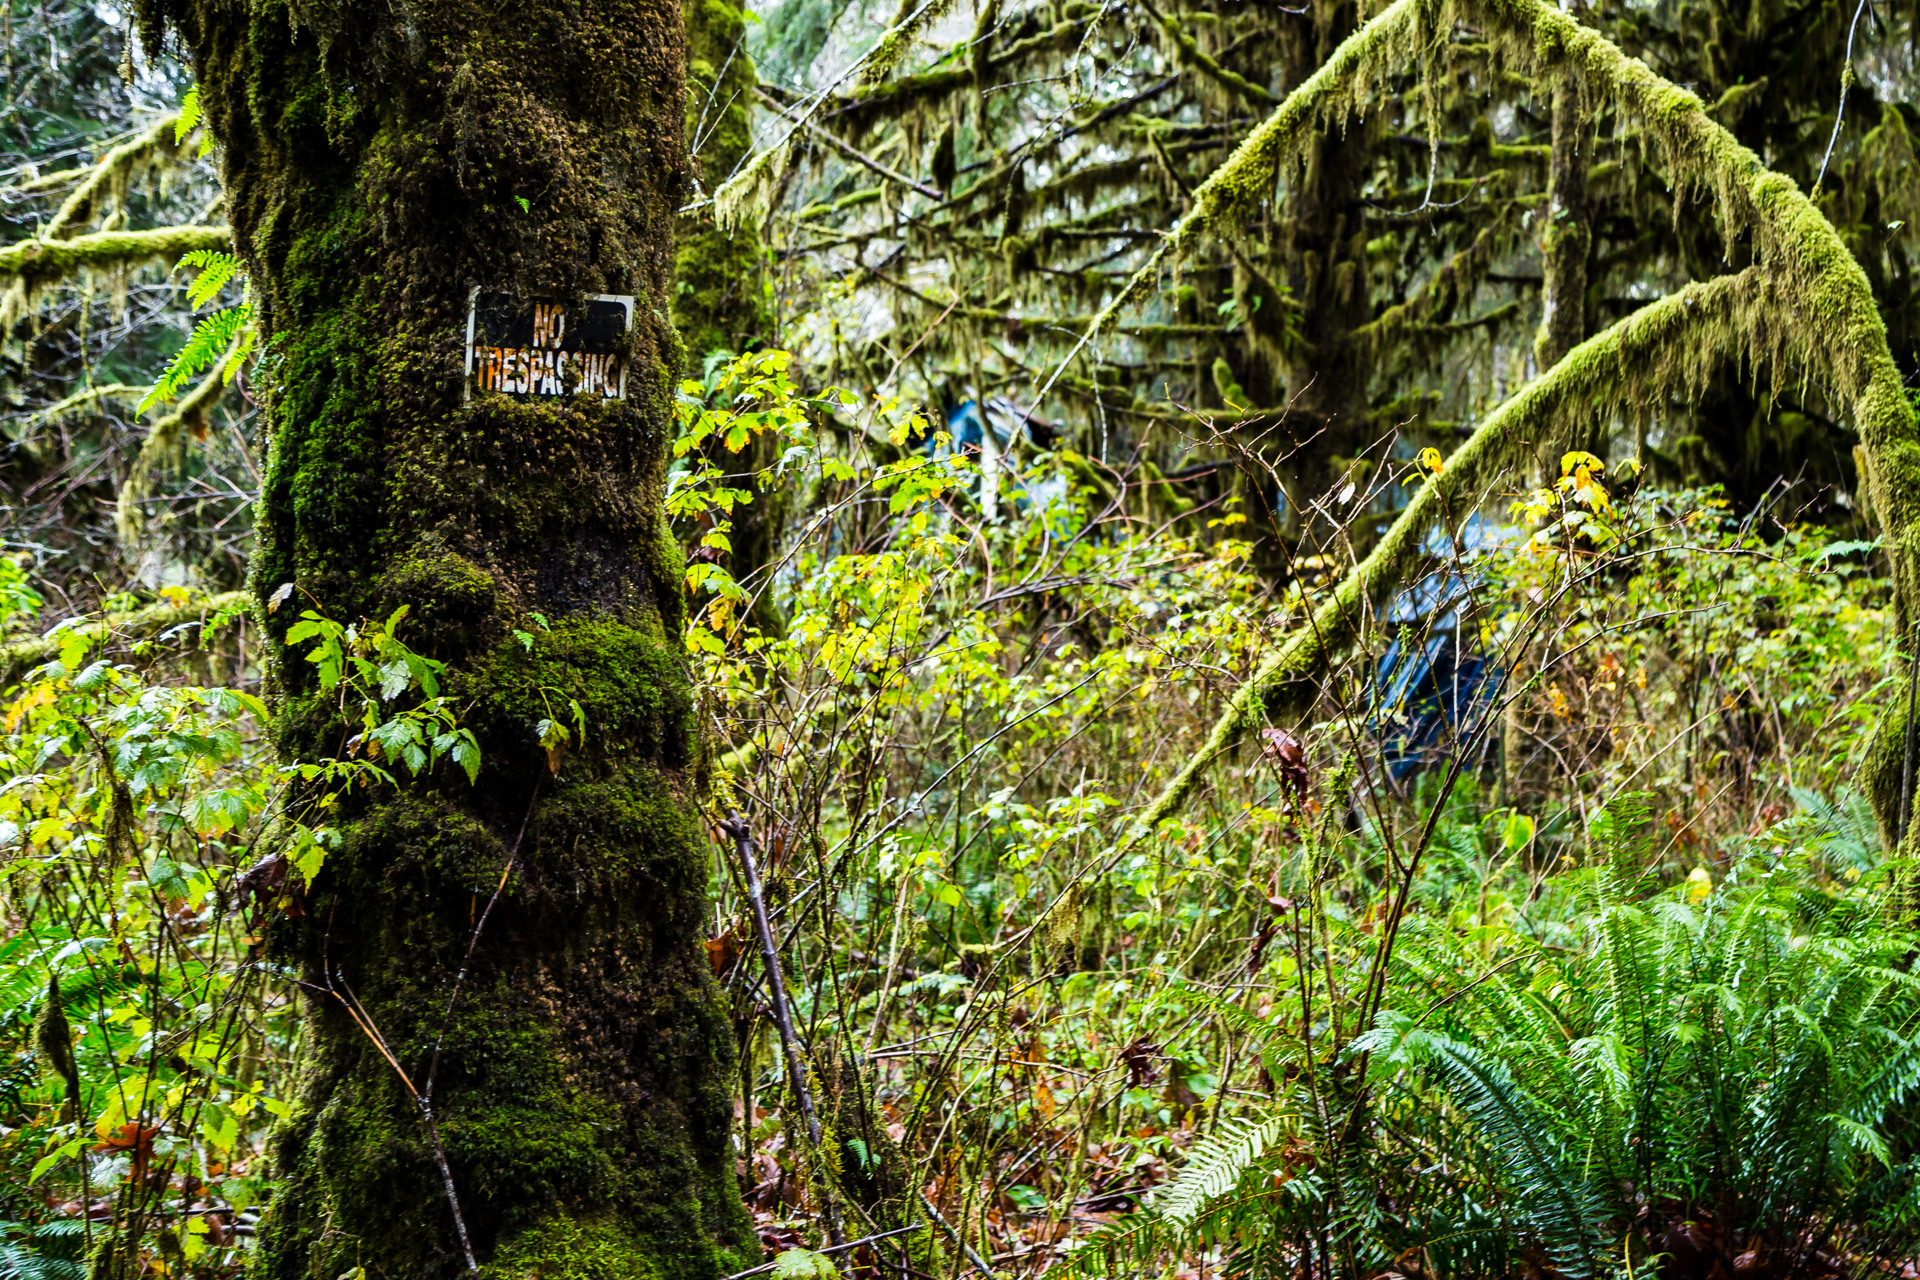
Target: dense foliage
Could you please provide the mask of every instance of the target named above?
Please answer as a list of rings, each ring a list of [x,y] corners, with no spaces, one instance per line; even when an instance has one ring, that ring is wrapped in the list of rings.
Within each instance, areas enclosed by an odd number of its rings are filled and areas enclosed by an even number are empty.
[[[715,1],[687,6],[689,188],[678,215],[681,355],[663,503],[685,563],[684,650],[701,746],[691,771],[710,852],[706,957],[731,1015],[738,1187],[779,1276],[1082,1276],[1788,1280],[1914,1275],[1920,1255],[1920,996],[1913,915],[1914,429],[1914,349],[1911,11],[1866,5],[1228,2],[857,5],[787,0],[756,16]],[[219,152],[187,75],[113,7],[8,0],[0,356],[0,1280],[239,1276],[255,1253],[317,1008],[348,1016],[412,1098],[452,1209],[490,1170],[446,1156],[431,1107],[438,1056],[391,1047],[343,969],[280,964],[265,939],[324,895],[337,815],[360,798],[487,786],[465,685],[444,682],[449,639],[408,609],[335,619],[299,583],[245,582],[261,458],[252,388],[278,367],[220,213]],[[563,778],[604,730],[564,661],[539,688],[528,759]],[[278,645],[344,729],[321,757],[294,761],[274,739]],[[512,856],[472,878],[468,952],[512,944],[483,926],[526,883]],[[445,1034],[466,971],[420,977]],[[503,648],[547,652],[549,619],[529,611]]]

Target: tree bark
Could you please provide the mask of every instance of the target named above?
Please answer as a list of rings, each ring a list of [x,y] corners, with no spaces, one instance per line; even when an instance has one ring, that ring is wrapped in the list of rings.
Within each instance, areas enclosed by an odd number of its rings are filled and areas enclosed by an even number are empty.
[[[1586,184],[1587,159],[1580,144],[1588,129],[1580,108],[1579,90],[1570,75],[1561,75],[1552,91],[1552,124],[1547,223],[1541,239],[1543,267],[1542,317],[1535,345],[1537,365],[1542,372],[1556,364],[1587,336],[1586,308],[1587,270],[1591,241]]]
[[[672,313],[686,344],[688,359],[696,366],[710,353],[719,349],[736,353],[771,341],[771,319],[765,293],[763,248],[757,226],[717,227],[710,207],[682,220],[676,254],[677,283]],[[690,87],[686,108],[687,141],[702,189],[708,193],[727,180],[752,149],[752,111],[759,80],[746,45],[744,11],[731,0],[689,0],[685,15]]]
[[[261,623],[276,637],[309,601],[344,623],[410,606],[403,637],[451,666],[443,685],[484,750],[478,786],[450,766],[393,792],[352,797],[336,819],[345,837],[305,896],[305,916],[272,925],[267,949],[306,982],[303,1089],[275,1147],[281,1186],[261,1232],[258,1278],[330,1280],[354,1269],[395,1280],[467,1270],[433,1142],[399,1071],[422,1085],[437,1057],[431,1105],[453,1190],[482,1272],[557,1280],[719,1276],[748,1264],[751,1240],[729,1161],[731,1041],[699,946],[708,846],[685,797],[694,730],[681,648],[682,566],[661,511],[671,385],[683,358],[672,324],[673,218],[684,191],[682,22],[672,0],[602,0],[594,5],[361,0],[146,0],[141,17],[150,48],[170,26],[189,49],[223,159],[236,243],[248,262],[266,344],[259,378],[270,439],[252,587],[264,598],[291,581],[294,601]],[[634,296],[625,401],[585,396],[522,401],[464,388],[463,358],[470,288],[579,306],[590,293]],[[339,755],[345,727],[298,654],[276,650],[277,745],[289,762]],[[535,723],[568,716],[575,699],[588,722],[551,775]],[[395,1063],[324,987],[354,994]],[[475,923],[497,885],[504,885],[450,1006]]]

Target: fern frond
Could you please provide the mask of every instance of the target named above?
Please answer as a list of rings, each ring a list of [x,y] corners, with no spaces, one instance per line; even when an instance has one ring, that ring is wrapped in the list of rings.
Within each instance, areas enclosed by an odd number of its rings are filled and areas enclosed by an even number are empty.
[[[195,310],[206,305],[242,270],[241,261],[235,254],[217,249],[196,249],[183,255],[176,266],[195,269],[198,274],[189,286],[188,301]]]
[[[1466,1113],[1498,1155],[1515,1198],[1514,1208],[1527,1232],[1538,1238],[1558,1269],[1577,1280],[1592,1276],[1594,1250],[1605,1215],[1600,1197],[1559,1148],[1549,1109],[1522,1089],[1504,1065],[1472,1047],[1440,1037],[1430,1037],[1425,1044],[1426,1056],[1460,1109]]]
[[[174,122],[174,137],[176,146],[184,143],[186,139],[201,122],[204,114],[197,82],[189,86],[181,105],[179,113]]]
[[[1153,1210],[1179,1230],[1189,1227],[1210,1202],[1232,1190],[1285,1130],[1287,1117],[1275,1115],[1262,1120],[1228,1120],[1214,1133],[1194,1147],[1178,1177],[1156,1192],[1150,1203]]]
[[[200,321],[186,344],[172,359],[163,373],[140,403],[138,409],[143,412],[154,405],[174,397],[191,379],[223,356],[234,346],[237,335],[251,322],[253,307],[249,301],[211,314]]]

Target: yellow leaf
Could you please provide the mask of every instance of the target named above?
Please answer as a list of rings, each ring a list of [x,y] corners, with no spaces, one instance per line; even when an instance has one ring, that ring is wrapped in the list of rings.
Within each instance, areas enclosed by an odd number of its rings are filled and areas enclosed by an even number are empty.
[[[1605,463],[1592,454],[1584,451],[1571,451],[1562,456],[1562,476],[1572,476],[1577,469],[1583,468],[1590,473],[1605,474]]]
[[[1428,447],[1421,450],[1417,458],[1417,462],[1422,471],[1430,475],[1438,475],[1444,470],[1444,460],[1438,450],[1432,447]]]

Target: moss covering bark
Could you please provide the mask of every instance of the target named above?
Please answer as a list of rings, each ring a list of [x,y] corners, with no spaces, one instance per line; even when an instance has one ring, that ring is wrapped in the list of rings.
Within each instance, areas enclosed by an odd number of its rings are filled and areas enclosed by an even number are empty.
[[[1569,77],[1560,76],[1552,89],[1552,137],[1546,221],[1540,237],[1543,274],[1542,315],[1534,350],[1540,368],[1550,368],[1585,337],[1588,264],[1592,242],[1586,192],[1586,157],[1581,144],[1590,130],[1592,113]]]
[[[751,1245],[728,1151],[730,1039],[700,947],[707,844],[684,793],[694,731],[680,647],[681,567],[660,511],[670,386],[683,358],[671,321],[674,212],[685,195],[683,35],[678,6],[657,0],[573,4],[248,0],[152,0],[141,9],[149,43],[171,28],[188,48],[223,155],[235,240],[251,269],[265,348],[258,379],[270,435],[253,584],[263,598],[285,582],[343,622],[411,605],[405,638],[450,666],[444,686],[483,748],[478,786],[451,768],[388,793],[360,796],[338,818],[345,837],[305,896],[305,915],[272,926],[268,952],[306,981],[303,1089],[275,1147],[281,1186],[261,1230],[257,1277],[330,1280],[357,1267],[397,1280],[466,1270],[427,1131],[400,1077],[326,989],[350,989],[412,1080],[423,1087],[438,1047],[432,1099],[455,1191],[482,1271],[504,1277],[713,1277],[748,1265]],[[462,369],[468,293],[476,285],[530,299],[633,294],[626,400],[464,398]],[[337,754],[344,728],[297,655],[277,651],[278,747],[289,761]],[[552,772],[534,726],[575,699],[587,728]],[[504,886],[448,1014],[474,924],[496,886]],[[283,635],[292,606],[261,621]]]
[[[693,363],[718,350],[736,352],[765,342],[769,336],[762,247],[757,226],[718,227],[709,206],[682,219],[679,229],[673,314]],[[708,192],[731,176],[752,148],[751,112],[758,79],[746,46],[744,10],[730,0],[687,0],[685,11],[689,89],[685,115],[687,144],[702,187]]]
[[[1364,109],[1381,86],[1421,58],[1436,32],[1464,23],[1483,29],[1500,61],[1534,81],[1563,83],[1583,101],[1608,102],[1637,126],[1676,184],[1709,197],[1725,243],[1750,245],[1752,265],[1737,275],[1718,277],[1631,317],[1639,330],[1613,329],[1583,344],[1484,423],[1460,453],[1472,456],[1498,420],[1514,412],[1535,420],[1544,404],[1562,413],[1559,387],[1591,384],[1595,409],[1640,415],[1675,388],[1697,390],[1720,362],[1739,359],[1779,380],[1821,375],[1861,438],[1870,503],[1881,516],[1902,634],[1920,611],[1920,432],[1864,271],[1831,225],[1789,178],[1770,170],[1711,116],[1698,96],[1663,79],[1577,19],[1539,0],[1397,0],[1341,43],[1193,194],[1191,210],[1088,327],[1086,343],[1152,292],[1163,265],[1207,235],[1232,234],[1247,224],[1286,173],[1311,162],[1314,140]],[[1404,565],[1399,553],[1438,512],[1415,500],[1378,549],[1344,581],[1314,636],[1294,639],[1266,663],[1221,717],[1205,745],[1149,810],[1150,823],[1170,814],[1189,793],[1204,766],[1237,741],[1278,689],[1316,677],[1335,645],[1349,638],[1348,614]],[[1869,758],[1862,772],[1884,830],[1902,825],[1883,806],[1899,792],[1884,776],[1887,753]],[[1590,383],[1589,365],[1631,337],[1641,357],[1632,363],[1610,361],[1605,381]],[[1907,852],[1920,851],[1920,824],[1907,824]],[[1905,726],[1904,707],[1888,707],[1889,720]]]
[[[58,280],[85,269],[126,268],[153,261],[174,261],[192,250],[229,248],[230,232],[224,227],[181,226],[141,231],[105,231],[56,240],[28,239],[0,250],[0,277],[18,277],[30,282]]]

